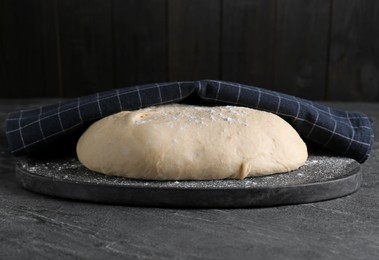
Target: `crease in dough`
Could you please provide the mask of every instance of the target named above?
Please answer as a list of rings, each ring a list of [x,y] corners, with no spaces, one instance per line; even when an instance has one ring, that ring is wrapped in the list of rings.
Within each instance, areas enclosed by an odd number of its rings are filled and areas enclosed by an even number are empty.
[[[242,179],[247,177],[267,175],[292,171],[302,166],[307,158],[307,147],[293,127],[281,118],[273,114],[244,107],[229,106],[205,107],[186,105],[172,104],[155,107],[146,108],[135,111],[124,111],[102,119],[92,124],[80,138],[77,145],[77,154],[81,163],[91,170],[105,174],[145,180],[203,180],[226,179]]]

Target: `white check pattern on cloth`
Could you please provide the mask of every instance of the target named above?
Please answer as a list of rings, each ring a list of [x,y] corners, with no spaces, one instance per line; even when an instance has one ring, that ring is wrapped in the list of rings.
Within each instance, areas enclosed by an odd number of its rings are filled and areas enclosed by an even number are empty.
[[[255,87],[229,82],[210,80],[202,80],[200,81],[158,83],[118,89],[103,92],[66,101],[61,103],[9,113],[6,120],[5,130],[11,152],[15,155],[34,155],[52,148],[57,141],[65,138],[71,132],[83,132],[89,124],[106,116],[125,110],[134,110],[145,107],[180,102],[191,103],[194,98],[203,105],[235,105],[253,108],[274,113],[289,122],[305,141],[316,144],[343,155],[354,159],[362,163],[368,158],[373,142],[373,132],[372,125],[368,117],[364,114],[334,109],[303,99],[277,92]]]

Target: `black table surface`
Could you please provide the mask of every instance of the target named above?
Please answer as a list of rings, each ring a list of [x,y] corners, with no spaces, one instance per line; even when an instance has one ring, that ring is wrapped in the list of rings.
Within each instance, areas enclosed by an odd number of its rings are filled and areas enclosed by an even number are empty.
[[[167,208],[132,207],[90,203],[60,199],[32,193],[21,188],[15,177],[15,158],[8,152],[6,139],[3,130],[0,134],[0,259],[73,259],[228,259],[379,259],[379,146],[377,137],[370,157],[368,161],[361,166],[363,181],[362,187],[355,193],[346,197],[328,201],[306,204],[276,207],[241,209],[189,209]],[[4,122],[6,113],[15,110],[55,102],[51,99],[38,99],[22,100],[0,99],[0,122]],[[326,104],[339,108],[364,112],[371,116],[377,125],[379,121],[379,103],[342,103],[334,102]],[[376,126],[375,131],[377,136],[379,131]]]

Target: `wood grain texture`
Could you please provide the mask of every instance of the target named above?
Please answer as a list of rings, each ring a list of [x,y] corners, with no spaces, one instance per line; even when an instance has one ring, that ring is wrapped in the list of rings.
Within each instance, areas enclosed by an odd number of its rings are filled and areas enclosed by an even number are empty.
[[[331,29],[330,61],[329,68],[328,93],[327,99],[338,100],[354,100],[379,101],[379,7],[379,2],[375,0],[358,1],[352,0],[343,1],[339,0],[333,1],[333,11]]]
[[[135,0],[128,1],[120,0],[114,0],[113,17],[114,56],[115,86],[120,87],[131,85],[167,81],[167,19],[166,0],[143,0],[145,1]]]
[[[275,1],[256,0],[252,1],[248,0],[223,0],[222,25],[222,36],[221,40],[222,44],[222,65],[221,78],[228,81],[237,82],[268,88],[272,87],[274,70],[273,57],[273,51],[275,44],[274,40],[275,30]]]
[[[59,0],[58,11],[61,59],[62,80],[64,97],[71,97],[89,94],[104,90],[113,88],[114,84],[113,79],[113,55],[112,32],[112,7],[110,1],[94,0],[84,0],[80,1],[72,0]]]
[[[6,69],[5,51],[4,41],[6,28],[5,24],[8,22],[6,16],[7,6],[6,8],[5,0],[0,0],[0,97],[7,97],[10,95],[9,90],[8,81],[7,77],[8,77]]]
[[[220,50],[220,0],[195,0],[191,1],[183,0],[168,0],[168,59],[169,81],[180,80],[217,79],[219,78]]]
[[[114,0],[110,1],[94,0],[0,0],[0,97],[70,97],[84,95],[113,88],[155,82],[182,80],[221,79],[259,86],[314,100],[348,100],[379,101],[379,3],[375,0],[329,0],[325,1],[311,0],[307,1],[299,0],[195,0],[191,1],[181,0]]]
[[[308,1],[298,0],[290,1],[277,1],[276,37],[275,38],[275,68],[273,89],[306,98],[323,100],[325,93],[325,88],[327,64],[327,54],[330,1],[324,1],[312,0]]]
[[[8,97],[10,93],[9,94],[9,89],[7,77],[8,77],[6,70],[5,53],[4,41],[3,38],[5,37],[4,32],[4,24],[6,24],[5,13],[6,7],[4,3],[4,0],[0,0],[0,97]]]
[[[46,0],[22,1],[15,1],[3,0],[0,4],[0,18],[1,60],[0,65],[1,75],[1,81],[0,96],[15,97],[19,96],[28,97],[37,97],[56,96],[60,94],[59,84],[57,56],[56,27],[54,16],[54,2]]]

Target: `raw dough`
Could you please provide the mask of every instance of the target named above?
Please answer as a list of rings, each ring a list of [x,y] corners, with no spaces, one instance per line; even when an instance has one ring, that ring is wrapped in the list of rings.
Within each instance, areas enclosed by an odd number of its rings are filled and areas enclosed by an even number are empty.
[[[308,155],[306,146],[296,131],[286,122],[274,114],[243,107],[230,106],[206,107],[174,104],[147,108],[136,111],[124,111],[99,120],[89,127],[79,140],[77,146],[77,154],[81,163],[91,170],[109,175],[114,175],[137,179],[156,180],[189,180],[242,179],[249,176],[269,175],[276,173],[286,172],[296,169],[305,163]]]

